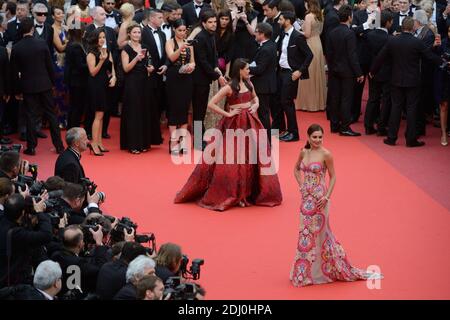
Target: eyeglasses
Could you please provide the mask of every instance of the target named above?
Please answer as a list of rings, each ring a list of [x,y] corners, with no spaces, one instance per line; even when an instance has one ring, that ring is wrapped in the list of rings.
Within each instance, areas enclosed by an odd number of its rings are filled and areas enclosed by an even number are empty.
[[[46,16],[49,14],[46,12],[36,12],[35,14],[38,16]]]
[[[106,5],[115,5],[115,2],[105,2]]]

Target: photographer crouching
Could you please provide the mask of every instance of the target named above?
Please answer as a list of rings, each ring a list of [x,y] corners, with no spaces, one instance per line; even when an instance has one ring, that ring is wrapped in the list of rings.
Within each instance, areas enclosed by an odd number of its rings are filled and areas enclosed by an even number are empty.
[[[45,212],[45,196],[41,201],[37,202],[32,198],[33,208],[26,211],[26,203],[24,197],[20,194],[14,194],[9,196],[4,205],[5,211],[4,215],[0,220],[0,287],[16,285],[17,284],[32,284],[32,260],[33,252],[41,250],[40,248],[50,242],[52,238],[52,227],[49,215]]]

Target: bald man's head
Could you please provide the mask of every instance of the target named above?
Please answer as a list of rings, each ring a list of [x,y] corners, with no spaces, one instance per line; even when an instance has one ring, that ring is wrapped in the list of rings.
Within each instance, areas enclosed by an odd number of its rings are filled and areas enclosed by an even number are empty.
[[[68,249],[76,249],[80,247],[83,241],[83,233],[79,226],[77,225],[72,225],[67,227],[66,227],[64,231],[64,237],[63,242],[64,246]]]

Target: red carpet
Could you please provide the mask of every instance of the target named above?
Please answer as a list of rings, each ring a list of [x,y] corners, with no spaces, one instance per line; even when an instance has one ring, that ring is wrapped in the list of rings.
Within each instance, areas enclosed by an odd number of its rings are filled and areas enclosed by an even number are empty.
[[[185,253],[192,259],[205,258],[200,283],[207,289],[207,299],[450,299],[450,256],[448,246],[450,242],[450,208],[448,200],[449,162],[449,148],[427,147],[419,149],[408,149],[401,145],[394,148],[384,146],[378,137],[348,138],[330,134],[324,113],[298,113],[301,136],[301,142],[280,144],[280,169],[279,174],[284,200],[281,206],[273,208],[255,207],[237,208],[221,213],[205,210],[193,204],[172,204],[175,193],[185,183],[194,165],[174,165],[170,160],[166,145],[154,148],[146,154],[136,156],[119,150],[118,119],[113,119],[110,132],[114,139],[104,143],[112,152],[103,157],[96,157],[83,154],[82,162],[86,172],[107,194],[106,212],[119,216],[129,216],[138,222],[140,232],[149,231],[156,233],[158,244],[169,241],[181,244]],[[365,268],[370,265],[378,265],[385,276],[380,290],[369,290],[365,282],[338,283],[300,288],[291,287],[289,273],[294,256],[298,230],[300,197],[293,174],[293,166],[304,143],[306,129],[314,121],[325,127],[325,146],[334,153],[337,181],[330,209],[331,225],[337,238],[343,245],[352,263],[358,267]],[[41,179],[52,174],[56,155],[50,151],[50,139],[41,140],[37,150],[38,155],[31,160],[39,163]],[[433,129],[430,138],[438,144],[440,135]],[[353,129],[361,129],[360,124]]]

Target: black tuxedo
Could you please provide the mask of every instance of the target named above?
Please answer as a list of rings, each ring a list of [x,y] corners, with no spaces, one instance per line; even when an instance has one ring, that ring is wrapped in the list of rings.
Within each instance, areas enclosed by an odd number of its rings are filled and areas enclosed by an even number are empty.
[[[324,20],[323,29],[321,35],[321,40],[324,54],[326,55],[326,48],[327,36],[328,38],[330,32],[335,28],[340,25],[340,21],[338,15],[338,11],[333,7],[331,7],[325,15]]]
[[[134,15],[133,20],[140,24],[140,22],[141,24],[144,18],[144,11],[143,9],[139,9],[137,10],[136,10]]]
[[[21,285],[16,286],[14,291],[14,300],[33,300],[44,301],[48,300],[44,294],[42,293],[34,287],[30,285],[25,284],[21,284]]]
[[[6,31],[1,33],[0,34],[0,47],[6,47],[7,45],[7,38],[6,38],[7,36]]]
[[[82,166],[75,152],[68,148],[61,154],[58,157],[55,164],[55,170],[54,174],[62,178],[67,182],[80,183],[82,178],[85,178],[85,174]]]
[[[215,43],[215,34],[202,29],[195,37],[196,41],[194,44],[194,56],[196,64],[196,67],[193,73],[194,84],[192,100],[193,112],[193,120],[203,122],[205,117],[208,101],[209,91],[211,82],[218,79],[220,77],[218,73],[213,70],[218,67],[218,55]]]
[[[9,59],[7,49],[3,47],[0,47],[0,98],[1,100],[4,94],[9,95],[10,93],[10,89],[9,72],[10,74],[9,65]]]
[[[87,84],[89,72],[87,66],[86,53],[80,44],[71,42],[67,46],[65,52],[64,80],[69,89],[70,109],[68,113],[68,128],[79,127],[81,121],[82,115],[86,113],[88,109],[87,95],[85,94],[87,90]]]
[[[378,124],[377,128],[379,132],[385,132],[390,115],[391,105],[390,87],[391,67],[390,63],[384,63],[382,68],[373,78],[369,79],[369,97],[367,102],[364,120],[364,124],[366,128],[373,128],[373,124],[378,116]],[[391,36],[385,30],[377,29],[367,34],[366,39],[370,64],[371,65],[375,58],[387,42]]]
[[[185,21],[188,27],[194,26],[195,25],[199,22],[199,18],[196,13],[195,6],[193,1],[190,2],[182,6],[183,12],[182,17]],[[211,6],[207,3],[203,3],[200,13],[204,10],[211,10]]]
[[[267,130],[270,130],[270,121],[271,97],[277,92],[277,80],[276,73],[278,61],[277,56],[277,48],[275,43],[270,40],[268,40],[258,47],[254,61],[257,65],[250,67],[251,80],[254,86],[255,91],[259,99],[258,115],[262,123]],[[269,136],[270,138],[270,132],[268,132]]]
[[[273,19],[266,19],[265,23],[266,22],[269,23],[272,27],[272,31],[273,29],[271,40],[275,42],[277,42],[280,35],[282,31],[282,29],[279,23],[278,23],[280,14],[278,16]]]
[[[119,27],[122,21],[122,17],[119,11],[115,9],[113,9],[109,15],[114,18],[115,22],[117,25],[117,27]],[[107,20],[109,17],[107,12],[107,14]]]
[[[390,31],[391,33],[396,32],[402,32],[400,21],[400,17],[401,13],[399,12],[398,12],[394,14],[392,27],[391,27]],[[412,17],[413,16],[413,12],[409,11],[407,15],[408,16]]]
[[[16,19],[12,21],[7,24],[7,28],[4,34],[4,41],[6,44],[11,41],[15,44],[22,38],[22,36],[19,30],[20,23],[18,23],[17,18]]]
[[[128,265],[125,261],[120,259],[115,261],[111,261],[104,264],[99,271],[97,279],[96,292],[102,300],[111,300],[126,284],[126,273]]]
[[[120,289],[118,293],[114,296],[113,300],[137,300],[137,290],[135,286],[131,283],[127,283],[125,286]]]
[[[49,48],[50,52],[53,52],[54,45],[53,40],[54,35],[54,31],[53,27],[49,24],[48,23],[44,23],[42,28],[43,30],[41,34],[38,33],[37,28],[36,26],[34,32],[34,37],[44,40]]]
[[[414,143],[417,139],[416,131],[417,117],[417,106],[420,95],[421,77],[421,59],[427,59],[438,65],[442,62],[441,58],[433,53],[421,40],[416,38],[410,33],[403,33],[390,39],[378,55],[372,67],[373,74],[380,70],[383,63],[390,61],[392,66],[392,87],[391,91],[392,103],[392,109],[389,124],[388,139],[392,142],[396,142],[400,122],[402,109],[406,104],[407,118],[407,124],[406,135],[407,143]]]
[[[278,105],[274,107],[272,128],[277,129],[283,129],[285,120],[284,117],[286,114],[287,122],[287,131],[298,137],[298,128],[294,103],[293,100],[297,97],[298,82],[300,80],[292,81],[291,77],[293,72],[297,71],[301,72],[300,79],[309,79],[308,68],[313,58],[313,54],[306,42],[306,38],[296,30],[292,28],[286,51],[287,51],[287,61],[290,68],[285,68],[280,65],[278,76],[278,90],[279,98],[276,100]],[[283,42],[285,38],[285,32],[283,30],[278,43],[279,61],[280,63],[283,50]]]
[[[13,47],[11,53],[11,69],[13,82],[15,85],[14,94],[23,93],[24,103],[26,109],[27,125],[27,147],[33,149],[37,146],[36,132],[37,124],[43,112],[48,121],[50,126],[52,141],[57,150],[63,149],[59,128],[54,109],[54,104],[52,92],[52,88],[54,81],[54,71],[49,49],[45,41],[30,36],[26,36],[15,45]]]
[[[329,97],[328,105],[332,131],[347,131],[351,122],[351,110],[353,103],[354,82],[356,78],[362,76],[362,72],[359,64],[359,60],[357,54],[356,34],[346,24],[341,24],[332,30],[327,38],[327,62],[329,73]]]

